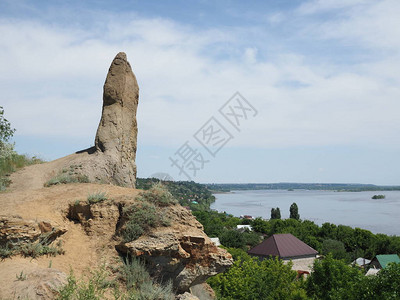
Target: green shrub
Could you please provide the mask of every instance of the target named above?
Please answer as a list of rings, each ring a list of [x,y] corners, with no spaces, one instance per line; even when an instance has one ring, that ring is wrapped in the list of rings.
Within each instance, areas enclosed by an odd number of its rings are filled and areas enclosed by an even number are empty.
[[[236,248],[229,248],[222,246],[221,247],[221,248],[226,249],[232,256],[235,261],[239,259],[243,261],[248,260],[252,257],[247,253],[247,252],[242,249]]]
[[[89,183],[89,179],[87,175],[78,174],[74,174],[72,175],[61,172],[56,176],[52,178],[44,184],[45,187],[49,187],[53,185],[63,184],[74,183]]]
[[[58,300],[63,300],[88,299],[109,299],[112,294],[114,299],[123,300],[157,300],[170,300],[175,299],[172,290],[172,284],[162,285],[154,282],[145,268],[144,264],[138,260],[135,259],[131,260],[126,260],[125,264],[120,269],[119,279],[126,283],[126,288],[121,290],[117,281],[111,281],[107,279],[111,274],[106,270],[104,266],[94,272],[88,277],[77,280],[72,271],[68,277],[67,284],[59,290]]]
[[[122,236],[125,243],[136,239],[153,227],[160,226],[170,226],[170,220],[165,215],[163,208],[178,203],[174,198],[162,184],[158,183],[153,185],[150,189],[141,193],[135,200],[141,201],[136,205],[132,205],[124,209],[124,212],[127,219],[124,230],[122,232]]]
[[[246,245],[246,243],[245,236],[240,232],[236,230],[229,230],[225,229],[219,237],[221,244],[227,247],[239,248],[244,249]]]
[[[216,293],[219,299],[241,299],[245,300],[262,299],[307,299],[305,291],[302,287],[302,282],[296,279],[297,273],[291,269],[292,263],[284,264],[282,260],[274,259],[266,259],[261,262],[258,258],[242,256],[243,260],[237,259],[227,271],[210,278],[207,281]]]
[[[334,259],[331,253],[329,253],[324,260],[315,260],[313,267],[313,271],[306,281],[306,290],[310,298],[315,299],[328,299],[326,300],[335,299],[363,299],[357,297],[357,293],[356,291],[358,284],[366,278],[358,269],[350,266],[343,261]],[[371,298],[374,299],[389,299],[387,298]]]
[[[327,255],[331,253],[334,259],[344,259],[349,262],[350,262],[350,254],[347,253],[345,247],[343,243],[339,241],[331,239],[327,239],[323,241],[322,246],[322,254]]]
[[[15,252],[15,250],[12,243],[7,242],[4,246],[0,246],[0,258],[4,259],[12,256]]]
[[[58,292],[59,292],[58,298],[56,299],[61,300],[66,300],[73,299],[74,294],[77,290],[77,281],[72,271],[71,270],[70,274],[67,279],[67,284],[62,287]]]
[[[123,238],[124,242],[127,242],[135,240],[141,236],[144,232],[145,231],[143,227],[139,224],[134,223],[130,221],[128,222],[127,222],[125,230],[123,232]]]
[[[26,242],[18,241],[14,243],[8,242],[4,246],[0,247],[0,256],[2,259],[10,257],[17,254],[20,254],[26,257],[36,258],[43,255],[47,255],[54,256],[66,253],[62,248],[62,242],[60,241],[54,244],[53,244],[51,239],[50,241],[51,233],[42,234],[37,241],[30,242]]]
[[[23,167],[34,164],[42,163],[43,161],[35,156],[31,157],[24,155],[20,155],[14,151],[14,145],[9,143],[0,143],[0,191],[4,190],[4,189],[10,185],[11,181],[8,177],[11,173]]]
[[[138,238],[144,233],[150,230],[150,228],[160,226],[170,226],[170,221],[165,215],[164,211],[157,207],[152,203],[143,201],[136,205],[132,205],[123,210],[128,220],[125,225],[122,235],[124,242],[129,242]]]
[[[59,290],[59,295],[57,299],[62,300],[73,300],[77,299],[82,300],[90,300],[94,299],[98,300],[105,299],[106,293],[109,288],[115,286],[115,284],[107,279],[109,275],[104,266],[99,269],[92,272],[90,277],[88,277],[86,281],[85,278],[82,278],[78,281],[71,270],[70,274],[67,280],[67,284]]]
[[[89,204],[93,204],[107,200],[108,198],[106,194],[106,192],[96,192],[92,194],[90,194],[88,195],[87,200]]]
[[[256,246],[257,245],[261,242],[261,235],[252,231],[248,232],[247,233],[246,231],[242,233],[244,237],[246,245],[252,247]]]
[[[45,238],[39,240],[35,242],[25,243],[19,245],[19,253],[26,257],[30,257],[35,258],[44,255],[56,256],[57,255],[63,254],[66,252],[62,249],[62,245],[60,241],[55,245],[50,245],[49,241]]]
[[[135,258],[128,258],[124,260],[124,263],[121,269],[121,279],[125,282],[127,290],[130,291],[130,299],[157,299],[164,300],[175,299],[172,289],[172,283],[170,282],[164,285],[155,282],[150,276],[147,270],[143,261],[139,259]]]
[[[175,299],[174,295],[172,291],[172,284],[171,282],[165,285],[158,284],[150,281],[149,282],[145,282],[140,286],[138,291],[135,293],[133,293],[133,299],[144,300],[150,299],[165,300],[171,300]]]
[[[7,177],[0,177],[0,191],[4,191],[11,183],[11,180]]]
[[[173,205],[178,203],[178,202],[163,184],[159,183],[155,183],[149,190],[143,192],[139,195],[137,199],[143,201],[147,201],[156,205],[161,206],[168,206]]]
[[[125,228],[123,232],[123,238],[125,242],[128,242],[136,239],[151,228],[157,226],[160,222],[160,217],[157,212],[154,204],[143,202],[137,206],[133,205],[127,208],[125,212],[128,218]]]
[[[22,272],[24,271],[21,271],[19,275],[17,273],[16,275],[16,279],[19,281],[25,281],[27,279],[27,275]]]
[[[122,280],[125,282],[127,289],[137,288],[141,286],[145,282],[151,281],[152,280],[149,274],[146,269],[144,262],[142,260],[135,258],[126,258],[123,262],[120,275]]]

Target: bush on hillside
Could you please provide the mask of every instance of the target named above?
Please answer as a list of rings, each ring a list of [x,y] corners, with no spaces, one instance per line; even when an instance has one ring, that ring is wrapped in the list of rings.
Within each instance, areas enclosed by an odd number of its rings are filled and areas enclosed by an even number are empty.
[[[89,194],[87,198],[87,200],[89,204],[93,204],[107,200],[108,198],[106,194],[106,192],[94,192],[96,193]]]
[[[53,256],[60,255],[65,253],[62,247],[61,241],[54,243],[52,239],[50,239],[51,233],[43,234],[36,241],[26,242],[21,241],[13,242],[8,242],[0,247],[0,257],[3,259],[19,254],[28,257],[36,258],[44,255]]]
[[[103,266],[95,270],[88,276],[77,279],[72,271],[68,277],[66,285],[59,290],[59,295],[57,299],[62,300],[91,299],[111,299],[120,300],[124,299],[141,300],[148,299],[167,300],[171,300],[175,299],[172,289],[171,282],[165,285],[155,282],[150,276],[142,262],[136,259],[129,259],[124,262],[122,266],[120,264],[113,272],[119,273],[117,279],[111,279],[113,274]],[[125,284],[125,288],[121,286],[121,280]]]
[[[178,202],[172,195],[165,186],[161,183],[155,183],[150,189],[146,191],[141,193],[137,198],[137,200],[149,202],[159,206],[167,206],[177,204]]]
[[[24,155],[17,154],[14,150],[14,145],[12,144],[4,143],[0,148],[0,191],[3,190],[10,185],[11,181],[9,178],[10,174],[23,167],[35,164],[43,163],[43,161],[35,156],[31,157]]]
[[[122,231],[122,235],[124,242],[128,242],[137,239],[143,234],[147,232],[152,228],[159,226],[170,226],[170,220],[166,217],[165,210],[167,206],[176,204],[177,202],[167,190],[162,185],[157,184],[149,190],[143,192],[135,199],[140,201],[139,202],[124,209],[124,214],[127,220],[124,228]]]
[[[45,187],[49,187],[53,185],[63,184],[76,183],[89,183],[89,179],[87,175],[81,174],[80,171],[82,169],[82,165],[71,165],[68,169],[64,169],[59,172],[56,176],[47,181],[44,185]]]

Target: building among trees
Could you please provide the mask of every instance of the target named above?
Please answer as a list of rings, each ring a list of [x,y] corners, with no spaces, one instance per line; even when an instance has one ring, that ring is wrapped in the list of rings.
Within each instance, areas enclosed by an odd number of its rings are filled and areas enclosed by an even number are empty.
[[[299,271],[305,271],[310,272],[314,261],[318,253],[317,251],[300,240],[291,234],[274,234],[265,240],[260,244],[254,247],[248,251],[248,254],[259,257],[262,260],[267,258],[276,257],[283,260],[287,262],[292,261],[293,265],[292,269]]]
[[[382,269],[386,268],[389,263],[400,263],[400,259],[398,255],[396,254],[387,254],[385,255],[376,255],[371,262],[370,265],[371,266],[376,269]]]

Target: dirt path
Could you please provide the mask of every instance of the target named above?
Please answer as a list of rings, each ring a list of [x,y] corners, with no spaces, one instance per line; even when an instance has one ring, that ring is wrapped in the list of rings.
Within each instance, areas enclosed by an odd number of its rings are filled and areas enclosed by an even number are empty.
[[[39,189],[43,187],[44,183],[57,174],[57,172],[71,161],[77,157],[77,154],[73,154],[53,161],[35,165],[28,166],[12,174],[10,178],[12,182],[8,190],[11,191],[34,190]]]

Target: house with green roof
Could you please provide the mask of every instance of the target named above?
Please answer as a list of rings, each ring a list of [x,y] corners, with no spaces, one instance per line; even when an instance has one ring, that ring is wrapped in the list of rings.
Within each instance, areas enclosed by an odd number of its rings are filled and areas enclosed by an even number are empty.
[[[382,269],[386,268],[389,263],[400,263],[400,259],[398,255],[396,254],[387,254],[383,255],[376,255],[374,259],[371,261],[370,265],[374,267],[376,269]]]

